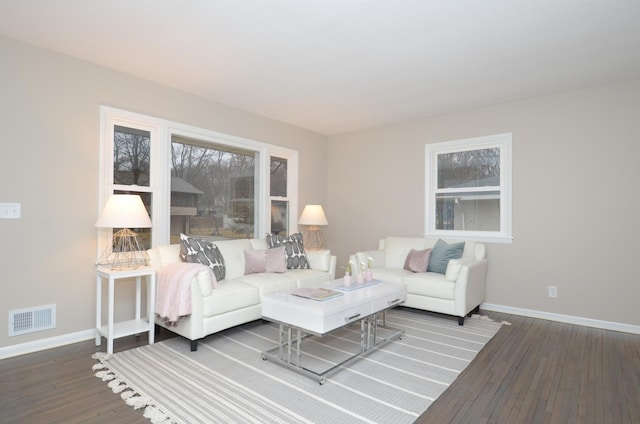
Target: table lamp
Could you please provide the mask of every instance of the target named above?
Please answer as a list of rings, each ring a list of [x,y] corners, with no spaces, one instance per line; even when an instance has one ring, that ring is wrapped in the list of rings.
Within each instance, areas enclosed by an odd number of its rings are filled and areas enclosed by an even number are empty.
[[[112,269],[133,269],[146,264],[149,259],[145,249],[141,248],[136,233],[129,228],[150,228],[152,223],[140,196],[127,194],[113,194],[109,199],[97,221],[94,227],[103,228],[120,228],[120,230],[113,234],[113,242],[111,248],[107,248],[96,264],[106,266]]]
[[[298,224],[301,225],[305,225],[309,226],[305,235],[304,236],[304,242],[305,248],[308,247],[311,249],[320,249],[324,243],[320,231],[319,226],[324,226],[329,225],[321,205],[306,205],[299,219]]]

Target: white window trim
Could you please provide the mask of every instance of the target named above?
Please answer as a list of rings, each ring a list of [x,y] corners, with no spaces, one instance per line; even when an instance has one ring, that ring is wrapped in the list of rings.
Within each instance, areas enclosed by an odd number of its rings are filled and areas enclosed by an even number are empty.
[[[260,153],[260,160],[257,169],[260,184],[256,188],[259,192],[261,201],[257,203],[256,238],[270,231],[270,204],[269,181],[270,157],[275,156],[288,159],[288,178],[287,198],[290,207],[289,222],[289,229],[297,229],[298,191],[298,151],[250,139],[231,135],[119,109],[106,106],[100,106],[100,117],[99,209],[98,215],[113,192],[123,186],[113,185],[113,126],[119,125],[148,130],[151,134],[152,152],[150,160],[150,187],[135,186],[135,191],[152,192],[152,247],[168,244],[170,239],[169,223],[170,219],[170,153],[171,137],[175,134],[254,151]],[[102,252],[111,242],[111,231],[100,230],[98,238],[98,252]],[[134,186],[125,186],[126,190]]]
[[[512,133],[507,133],[500,134],[436,143],[425,145],[425,236],[451,239],[472,240],[491,243],[511,243],[513,239],[512,232]],[[451,230],[436,230],[435,225],[435,196],[437,189],[437,155],[461,150],[479,149],[488,147],[501,147],[500,161],[500,209],[500,231],[473,231]]]

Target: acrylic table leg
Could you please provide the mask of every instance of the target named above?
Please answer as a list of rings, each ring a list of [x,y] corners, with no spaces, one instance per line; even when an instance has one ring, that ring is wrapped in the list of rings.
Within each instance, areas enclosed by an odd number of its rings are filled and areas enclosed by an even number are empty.
[[[296,343],[297,347],[296,352],[296,362],[297,366],[301,366],[301,348],[302,336],[302,332],[299,328],[297,331],[297,339]]]

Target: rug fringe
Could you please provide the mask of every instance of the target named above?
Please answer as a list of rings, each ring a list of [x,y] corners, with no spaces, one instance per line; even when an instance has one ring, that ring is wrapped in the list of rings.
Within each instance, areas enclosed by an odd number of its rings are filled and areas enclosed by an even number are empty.
[[[95,376],[103,381],[109,381],[108,386],[116,394],[120,393],[120,397],[130,406],[137,410],[144,408],[143,416],[151,421],[152,424],[167,424],[176,423],[172,419],[155,405],[150,397],[139,394],[127,385],[124,381],[120,379],[110,370],[105,362],[113,356],[102,352],[97,352],[91,357],[99,362],[92,366],[92,371],[96,371]]]
[[[475,319],[492,322],[497,322],[489,317],[489,316],[477,314],[472,314],[470,318]],[[502,325],[513,325],[509,322],[504,320],[499,323]]]
[[[151,405],[147,406],[143,414],[144,417],[150,420],[153,424],[167,424],[171,422],[170,418],[165,414],[158,408],[155,406]]]

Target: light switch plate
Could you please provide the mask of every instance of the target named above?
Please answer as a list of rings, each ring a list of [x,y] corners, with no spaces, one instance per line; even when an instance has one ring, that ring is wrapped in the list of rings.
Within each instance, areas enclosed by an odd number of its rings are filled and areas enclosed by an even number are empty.
[[[21,203],[0,203],[0,219],[19,219],[21,216]]]

